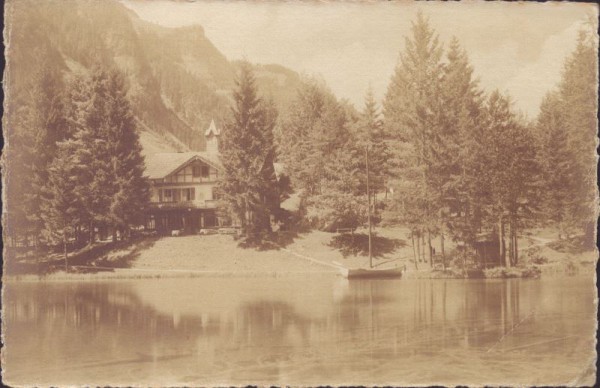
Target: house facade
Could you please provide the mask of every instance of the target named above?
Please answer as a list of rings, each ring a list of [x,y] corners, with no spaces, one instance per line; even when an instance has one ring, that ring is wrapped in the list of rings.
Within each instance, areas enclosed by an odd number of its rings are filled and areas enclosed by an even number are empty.
[[[206,152],[187,152],[157,153],[146,157],[146,174],[151,183],[151,193],[150,208],[147,214],[145,222],[146,229],[154,230],[161,234],[171,234],[174,230],[183,233],[197,233],[202,229],[218,227],[225,224],[225,219],[219,215],[217,207],[218,199],[216,188],[219,176],[223,169],[219,159],[218,146],[218,140],[219,132],[213,121],[206,131],[205,136],[207,141]]]

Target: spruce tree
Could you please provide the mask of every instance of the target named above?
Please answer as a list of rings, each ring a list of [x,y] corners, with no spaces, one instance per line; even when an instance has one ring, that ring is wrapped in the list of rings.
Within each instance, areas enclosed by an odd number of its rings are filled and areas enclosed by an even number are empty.
[[[597,188],[596,183],[597,111],[597,34],[593,31],[581,31],[576,48],[566,62],[559,88],[559,92],[562,103],[566,130],[568,134],[569,149],[571,153],[570,161],[573,165],[574,175],[578,177],[571,188],[570,197],[572,201],[569,207],[570,211],[571,222],[576,228],[585,230],[587,246],[592,247],[594,243],[594,232],[597,215]]]
[[[80,219],[90,233],[89,243],[93,243],[93,234],[96,227],[112,230],[114,239],[118,230],[122,236],[127,236],[132,226],[140,223],[145,207],[149,200],[149,184],[143,175],[145,167],[135,121],[126,94],[127,90],[123,76],[116,70],[107,70],[97,67],[87,81],[78,80],[74,82],[72,94],[76,97],[69,111],[70,124],[74,132],[72,140],[63,146],[73,153],[73,160],[77,165],[77,176],[78,184],[75,189],[84,202]]]
[[[466,52],[461,47],[457,39],[452,38],[447,53],[442,86],[443,110],[443,119],[441,136],[437,138],[439,150],[435,163],[435,175],[438,181],[437,185],[440,189],[440,196],[443,205],[440,212],[442,230],[447,226],[451,237],[471,246],[481,222],[477,217],[481,192],[476,191],[484,184],[478,181],[480,177],[469,172],[475,172],[469,163],[476,162],[473,158],[482,154],[477,152],[481,142],[481,113],[482,95],[477,82],[473,77],[473,71]],[[444,238],[443,230],[440,237]]]
[[[65,270],[68,270],[68,247],[69,241],[75,234],[76,226],[79,224],[81,212],[81,197],[78,196],[77,188],[78,182],[77,171],[77,164],[69,147],[65,147],[63,142],[59,148],[57,154],[48,168],[48,180],[46,184],[47,190],[47,199],[42,205],[42,211],[45,228],[44,229],[44,234],[48,242],[52,244],[61,244],[63,248]]]
[[[575,185],[575,178],[572,160],[573,154],[569,148],[569,140],[562,103],[557,92],[552,92],[547,94],[542,102],[539,115],[536,123],[540,150],[538,154],[538,162],[541,168],[543,181],[543,207],[544,219],[557,225],[559,238],[568,235],[568,221],[570,221],[571,195],[572,190]]]
[[[405,49],[400,54],[400,59],[390,82],[384,101],[384,112],[387,134],[393,140],[393,149],[404,152],[395,157],[396,169],[398,178],[395,183],[395,192],[407,189],[413,194],[421,197],[408,203],[405,201],[395,209],[404,209],[408,206],[419,206],[419,209],[411,209],[410,213],[419,214],[420,224],[417,228],[429,237],[439,230],[440,190],[436,186],[434,164],[439,142],[435,140],[440,136],[443,110],[441,87],[443,75],[443,65],[441,61],[443,49],[436,34],[423,14],[419,12],[416,20],[412,25],[412,36],[405,39]],[[431,260],[432,247],[429,243],[429,256]],[[394,200],[403,201],[400,195]]]
[[[142,150],[131,106],[127,98],[125,81],[121,73],[113,71],[108,74],[109,109],[107,113],[109,149],[111,173],[114,178],[114,185],[109,208],[113,227],[117,228],[122,234],[128,235],[131,226],[141,224],[144,211],[149,200],[149,185],[147,180],[144,176],[145,168]]]
[[[339,228],[354,228],[364,223],[366,211],[365,162],[364,154],[367,137],[368,129],[361,126],[358,112],[347,102],[338,100],[324,84],[313,79],[304,81],[299,89],[294,103],[282,126],[286,130],[280,134],[280,158],[285,164],[295,188],[301,192],[302,202],[311,224],[319,229],[333,231]]]
[[[389,167],[389,160],[391,153],[388,146],[380,113],[371,88],[369,88],[365,97],[365,101],[364,106],[357,123],[357,128],[359,143],[361,148],[369,148],[370,166],[370,177],[371,195],[375,200],[378,193],[386,192],[390,174]],[[364,184],[365,178],[363,172],[361,177]]]
[[[266,234],[271,232],[270,220],[278,205],[277,184],[273,165],[275,154],[273,131],[276,120],[276,112],[273,104],[267,103],[258,96],[255,79],[250,64],[246,62],[242,64],[234,92],[234,103],[230,120],[224,126],[220,144],[221,158],[225,172],[219,183],[225,201],[233,216],[240,221],[246,236],[246,242],[251,244],[256,243]]]
[[[524,227],[530,225],[536,213],[539,200],[540,175],[536,157],[537,150],[530,127],[520,122],[512,110],[510,99],[494,90],[486,100],[484,125],[486,133],[484,137],[486,154],[482,168],[486,191],[485,200],[481,209],[484,227],[488,230],[494,230],[498,235],[499,253],[506,266],[515,265],[518,259],[516,244],[519,231]]]
[[[282,131],[279,136],[279,157],[285,165],[295,188],[302,191],[304,196],[316,195],[320,193],[324,170],[324,159],[335,146],[345,139],[344,135],[338,136],[340,128],[344,131],[345,119],[344,112],[331,92],[320,82],[313,79],[308,79],[303,81],[297,92],[294,102],[287,115],[283,120]]]
[[[44,224],[41,215],[44,202],[48,200],[48,190],[46,186],[48,182],[48,169],[57,152],[56,144],[66,136],[67,128],[62,90],[63,86],[59,73],[55,73],[47,69],[41,69],[34,75],[32,87],[29,92],[29,104],[27,108],[27,117],[23,127],[16,129],[24,132],[22,138],[23,142],[19,145],[25,170],[21,178],[22,182],[23,197],[21,198],[25,217],[29,224],[29,233],[35,236],[36,241],[40,241]]]

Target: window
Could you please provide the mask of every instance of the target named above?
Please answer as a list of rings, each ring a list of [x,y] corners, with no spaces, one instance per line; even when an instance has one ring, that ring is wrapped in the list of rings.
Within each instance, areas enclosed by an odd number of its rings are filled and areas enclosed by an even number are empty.
[[[215,200],[219,200],[220,198],[219,192],[217,188],[215,186],[212,190],[212,199]]]
[[[203,178],[207,178],[209,175],[209,167],[207,166],[202,166],[202,176]]]
[[[164,201],[167,202],[172,202],[173,200],[173,190],[171,189],[165,189],[164,192]]]
[[[184,189],[183,190],[183,200],[186,201],[194,201],[195,199],[195,188],[186,188]]]
[[[195,177],[200,177],[201,175],[201,166],[197,165],[193,165],[192,168],[192,176]]]

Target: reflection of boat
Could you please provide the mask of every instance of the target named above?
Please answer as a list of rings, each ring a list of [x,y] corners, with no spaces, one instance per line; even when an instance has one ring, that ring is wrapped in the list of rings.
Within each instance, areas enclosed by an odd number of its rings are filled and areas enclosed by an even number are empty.
[[[400,278],[403,272],[403,268],[397,268],[380,269],[368,268],[370,269],[356,268],[358,269],[340,268],[341,275],[349,279],[364,278]]]

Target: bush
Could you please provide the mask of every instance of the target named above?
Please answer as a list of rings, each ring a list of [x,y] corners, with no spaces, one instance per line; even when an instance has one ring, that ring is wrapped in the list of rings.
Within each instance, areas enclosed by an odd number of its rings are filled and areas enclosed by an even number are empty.
[[[537,246],[535,246],[528,249],[527,248],[526,254],[527,262],[531,264],[539,265],[548,263],[548,261],[549,261],[547,257],[542,255],[541,252],[541,247]]]
[[[549,243],[547,246],[552,249],[562,253],[576,254],[586,252],[590,247],[586,246],[585,236],[575,236],[568,238],[564,239],[560,239]]]
[[[449,266],[458,270],[463,270],[466,262],[466,269],[475,268],[475,264],[477,261],[474,254],[464,249],[453,249],[448,254],[449,259],[448,260]]]
[[[520,267],[496,267],[483,270],[485,278],[500,278],[504,279],[511,278],[539,278],[541,274],[541,270],[537,266],[533,265],[534,266]]]

